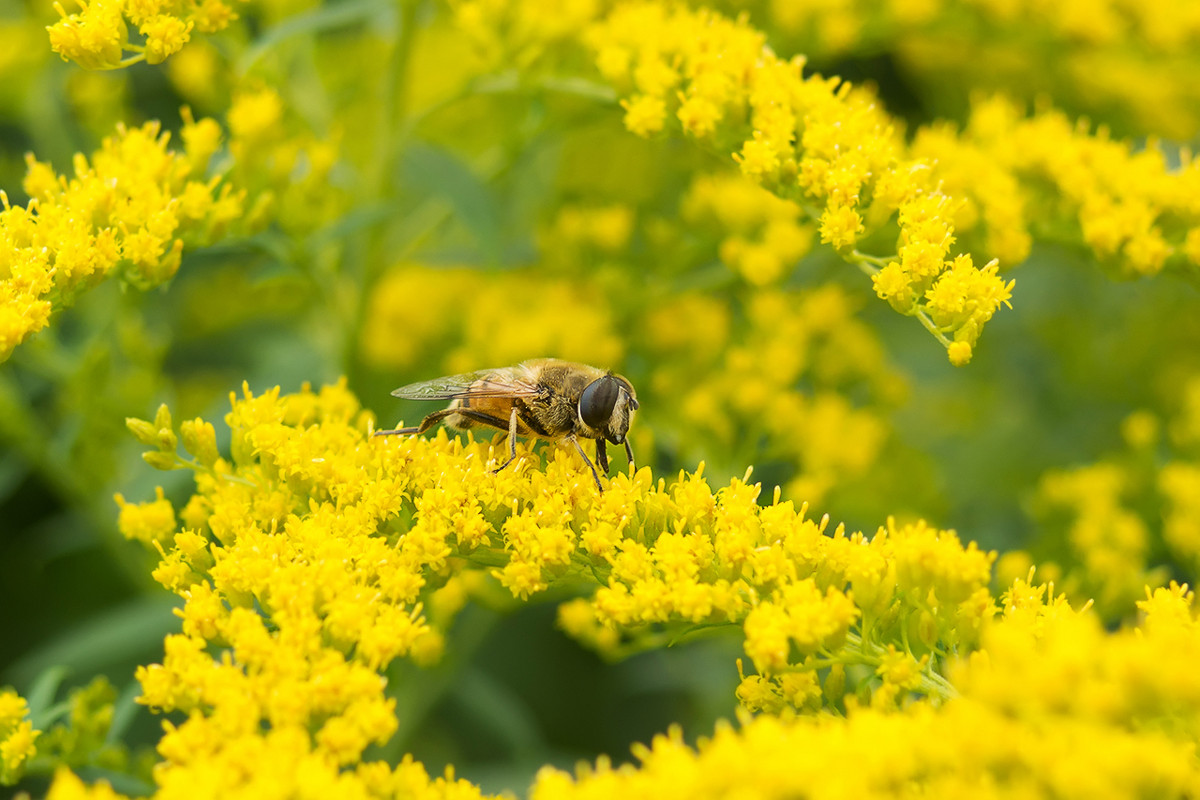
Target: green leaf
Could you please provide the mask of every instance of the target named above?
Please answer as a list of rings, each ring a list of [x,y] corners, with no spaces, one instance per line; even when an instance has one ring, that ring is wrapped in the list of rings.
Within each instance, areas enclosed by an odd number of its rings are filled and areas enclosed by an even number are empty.
[[[114,702],[113,715],[112,721],[104,743],[112,745],[121,745],[124,741],[124,735],[138,715],[145,709],[135,701],[141,693],[141,685],[134,679],[128,683]]]
[[[479,669],[468,669],[463,672],[453,690],[453,697],[461,709],[472,717],[468,727],[484,735],[490,734],[507,747],[512,756],[527,755],[540,752],[546,747],[537,720],[528,707],[509,687]]]
[[[162,653],[162,641],[166,635],[179,629],[179,620],[171,611],[180,604],[178,598],[164,592],[145,596],[95,615],[79,626],[66,630],[10,666],[1,681],[18,687],[39,684],[44,680],[50,685],[49,671],[69,664],[69,674],[90,677],[114,668],[128,670],[141,660]]]
[[[58,715],[59,709],[52,709],[52,705],[62,683],[70,671],[68,667],[56,665],[43,670],[33,681],[25,697],[29,707],[31,716],[35,721],[35,727],[45,727],[52,723]]]

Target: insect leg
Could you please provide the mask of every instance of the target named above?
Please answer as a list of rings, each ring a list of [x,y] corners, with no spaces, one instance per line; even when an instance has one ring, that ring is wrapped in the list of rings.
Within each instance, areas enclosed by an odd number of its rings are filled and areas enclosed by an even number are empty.
[[[495,474],[499,473],[516,459],[516,450],[515,446],[517,431],[517,409],[515,405],[511,411],[507,435],[509,444],[510,456],[508,460],[499,467],[492,471]]]
[[[460,409],[448,408],[432,413],[425,417],[420,426],[389,430],[374,431],[375,436],[402,434],[402,435],[423,433],[439,421],[451,414],[459,412]]]
[[[636,472],[635,460],[628,438],[626,438],[624,444],[627,455],[628,462],[631,472]]]
[[[580,445],[576,437],[572,434],[563,438],[569,440],[574,446],[578,452],[590,469],[599,491],[603,493],[603,487],[596,469]]]
[[[609,471],[609,465],[606,448],[606,441],[602,438],[596,440],[596,463],[602,473],[607,475]]]

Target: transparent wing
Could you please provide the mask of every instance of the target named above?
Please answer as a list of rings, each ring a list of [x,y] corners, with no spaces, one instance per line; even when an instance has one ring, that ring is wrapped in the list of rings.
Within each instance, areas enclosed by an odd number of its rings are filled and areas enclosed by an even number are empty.
[[[392,395],[403,399],[422,400],[438,400],[495,397],[535,397],[543,393],[536,385],[520,378],[512,368],[503,368],[449,376],[403,386],[393,391]]]

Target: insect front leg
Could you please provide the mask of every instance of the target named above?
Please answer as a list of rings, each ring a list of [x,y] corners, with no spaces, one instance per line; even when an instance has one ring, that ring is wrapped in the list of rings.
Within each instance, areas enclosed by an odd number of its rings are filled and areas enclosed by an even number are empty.
[[[602,473],[607,475],[609,471],[609,465],[606,447],[606,441],[602,438],[596,440],[596,463]]]
[[[570,441],[588,466],[591,471],[599,492],[603,492],[603,488],[596,468],[583,450],[574,434],[571,434],[563,438]]]
[[[516,457],[516,450],[515,445],[517,433],[517,421],[518,423],[517,409],[514,405],[510,415],[508,433],[507,433],[510,455],[507,461],[499,467],[493,470],[493,474],[497,474],[509,465]]]
[[[635,459],[628,438],[625,438],[624,444],[631,473],[636,471]]]
[[[398,429],[377,431],[373,432],[375,436],[392,435],[400,434],[401,435],[424,433],[436,423],[448,416],[457,412],[457,409],[448,408],[427,415],[419,426]]]

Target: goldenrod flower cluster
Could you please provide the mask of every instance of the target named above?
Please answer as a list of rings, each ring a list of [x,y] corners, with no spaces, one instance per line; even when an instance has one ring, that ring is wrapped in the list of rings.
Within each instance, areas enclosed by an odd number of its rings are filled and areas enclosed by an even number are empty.
[[[212,425],[196,420],[175,427],[165,407],[154,422],[132,420],[129,425],[143,442],[155,445],[147,460],[166,469],[178,440],[194,459],[186,464],[197,470],[198,491],[178,513],[179,530],[162,500],[140,505],[124,504],[120,524],[125,535],[150,540],[163,555],[153,577],[183,598],[181,632],[167,637],[163,662],[140,669],[141,702],[155,709],[184,712],[182,724],[168,724],[157,749],[164,760],[155,773],[160,797],[255,797],[301,787],[335,796],[393,796],[407,787],[460,792],[453,780],[430,782],[420,766],[408,762],[395,768],[361,760],[368,745],[386,742],[398,725],[380,671],[399,656],[427,662],[439,656],[443,638],[427,614],[446,614],[444,597],[434,591],[450,579],[450,548],[439,531],[401,523],[404,501],[418,491],[400,465],[413,458],[365,435],[366,417],[342,385],[286,397],[276,391],[237,400],[227,421],[235,431],[232,462],[218,456]],[[408,441],[430,451],[428,482],[431,487],[441,464],[454,462],[453,449],[416,439]],[[482,533],[487,524],[480,519],[463,529],[465,540]]]
[[[428,353],[435,349],[446,354],[440,368],[448,375],[520,362],[531,352],[554,352],[567,359],[594,364],[618,364],[624,354],[613,313],[605,304],[596,302],[597,289],[584,282],[542,277],[527,271],[516,271],[496,279],[465,267],[404,264],[387,271],[370,299],[361,331],[361,349],[367,363],[403,374],[428,361]],[[460,316],[464,294],[471,297],[470,313]],[[527,309],[531,295],[542,299],[536,309]],[[414,309],[410,301],[420,296],[420,308]],[[520,324],[513,324],[514,314],[519,316]]]
[[[643,458],[656,447],[675,447],[685,458],[700,460],[706,452],[737,452],[748,443],[762,441],[763,456],[794,466],[786,494],[819,502],[831,492],[869,479],[892,435],[886,415],[904,391],[902,378],[886,366],[881,343],[855,316],[856,305],[844,290],[830,284],[807,292],[766,287],[752,294],[741,308],[698,292],[682,293],[634,312],[617,298],[605,301],[603,279],[567,281],[520,270],[494,279],[460,266],[398,265],[382,278],[368,308],[361,331],[361,348],[367,363],[418,379],[415,369],[435,350],[443,354],[437,370],[446,375],[474,371],[482,365],[517,363],[529,352],[555,352],[570,359],[593,364],[619,363],[627,354],[618,330],[630,330],[632,344],[652,357],[655,367],[645,375],[630,374],[636,385],[670,401],[668,406],[644,409],[658,435],[639,425],[630,434]],[[727,195],[737,197],[732,187],[752,190],[753,202],[783,203],[741,179],[733,179]],[[470,314],[456,318],[464,292],[471,296]],[[745,461],[734,458],[715,465],[724,474]],[[755,206],[743,207],[750,220],[759,217]],[[541,299],[535,310],[528,310],[531,295]],[[411,297],[421,297],[418,309],[411,304]],[[810,385],[810,391],[796,391],[799,384]],[[725,205],[721,213],[737,213]]]
[[[652,2],[621,5],[591,28],[587,36],[602,74],[625,94],[626,127],[646,136],[663,130],[669,119],[677,120],[683,131],[722,152],[732,152],[743,173],[781,196],[804,204],[818,224],[821,241],[859,262],[880,264],[873,278],[877,294],[902,313],[917,316],[943,342],[953,363],[966,364],[984,324],[1010,298],[1012,283],[1000,279],[996,261],[978,269],[969,254],[955,254],[953,216],[959,201],[941,190],[931,162],[910,156],[893,122],[870,95],[836,79],[802,75],[803,59],[781,60],[766,46],[764,36],[743,21],[732,21],[704,9],[694,10]],[[895,216],[899,219],[899,240],[895,256],[863,259],[855,247]]]
[[[38,711],[39,726],[48,730],[34,730],[27,701],[11,690],[0,690],[0,785],[12,785],[19,780],[35,759],[43,765],[59,764],[65,776],[74,777],[65,767],[89,767],[133,774],[144,770],[132,762],[128,748],[110,736],[113,721],[116,692],[106,678],[98,676],[85,686],[71,690],[66,701]],[[39,690],[45,703],[45,684]]]
[[[978,224],[985,230],[985,248],[1008,264],[1025,260],[1035,228],[1045,238],[1064,238],[1088,246],[1100,262],[1127,276],[1155,275],[1172,260],[1192,271],[1200,267],[1200,211],[1194,199],[1200,168],[1185,152],[1182,165],[1170,166],[1169,157],[1156,143],[1136,148],[1129,142],[1112,139],[1104,129],[1092,132],[1086,122],[1075,122],[1058,110],[1046,109],[1027,116],[1021,106],[998,96],[975,101],[964,131],[960,134],[945,126],[920,130],[913,144],[913,152],[937,162],[947,190],[969,200],[959,215],[959,229],[966,231]]]
[[[491,474],[499,454],[491,444],[434,438],[371,438],[372,419],[341,384],[291,395],[270,392],[231,398],[232,458],[218,456],[208,423],[184,423],[177,438],[193,458],[147,458],[162,468],[185,465],[196,471],[197,493],[178,511],[178,531],[160,522],[162,499],[124,507],[121,526],[129,536],[149,537],[163,556],[154,577],[184,599],[181,633],[168,637],[164,662],[139,670],[143,703],[187,714],[185,722],[165,725],[156,797],[252,796],[269,788],[316,785],[345,796],[478,794],[468,783],[429,780],[420,764],[407,760],[397,767],[361,760],[367,745],[386,741],[397,725],[380,671],[394,658],[437,659],[446,627],[479,580],[496,580],[518,599],[566,586],[583,594],[560,609],[560,624],[573,636],[610,653],[659,644],[686,632],[740,628],[752,672],[737,690],[743,706],[763,713],[690,748],[677,731],[635,751],[642,767],[614,769],[606,759],[572,777],[547,768],[533,786],[532,797],[609,796],[618,791],[713,796],[750,779],[762,796],[791,796],[802,786],[817,797],[891,791],[912,781],[947,792],[991,786],[996,796],[1079,796],[1180,795],[1200,779],[1194,755],[1200,679],[1190,665],[1200,629],[1190,592],[1180,585],[1146,594],[1138,629],[1107,634],[1093,612],[1073,610],[1053,587],[1018,578],[998,602],[987,589],[993,556],[923,523],[890,523],[871,537],[828,528],[788,502],[758,503],[759,487],[737,480],[714,492],[698,473],[655,483],[647,469],[615,476],[600,493],[574,453],[558,447],[543,467],[535,451],[522,447],[515,467]],[[161,457],[172,453],[174,426],[165,409],[154,422],[130,421],[133,431]],[[787,709],[843,709],[849,717],[778,715]],[[852,754],[864,763],[860,769],[829,769]],[[946,740],[936,730],[978,732]]]
[[[85,68],[105,70],[126,67],[139,62],[158,64],[181,50],[190,39],[192,32],[212,33],[223,29],[237,16],[232,6],[221,0],[83,0],[78,0],[80,11],[68,14],[57,1],[55,7],[62,19],[48,28],[53,51]],[[140,43],[130,40],[129,26],[135,26],[142,39]]]
[[[571,0],[452,0],[448,4],[259,0],[241,27],[230,0],[81,0],[48,29],[43,18],[0,24],[0,129],[37,155],[0,152],[0,176],[24,190],[0,195],[0,507],[32,535],[0,538],[5,602],[52,576],[38,612],[0,637],[0,741],[0,784],[49,782],[50,798],[481,798],[500,786],[541,800],[589,797],[1200,797],[1200,610],[1189,587],[1200,575],[1200,400],[1193,298],[1169,284],[1200,269],[1200,167],[1186,146],[1200,120],[1200,14],[1185,0],[814,0]],[[476,431],[376,437],[392,386],[542,357],[570,359],[625,374],[641,402],[629,443],[597,477],[569,442],[487,440]],[[608,690],[547,657],[540,634],[598,672],[614,661],[673,705],[610,715],[623,729],[592,725],[585,701]],[[575,742],[517,708],[489,638],[499,639],[539,699],[565,690]],[[77,646],[107,675],[56,700],[57,668],[44,665]],[[185,101],[214,118],[147,121]],[[957,370],[909,343],[933,335]],[[646,676],[679,667],[695,671],[689,685]],[[820,72],[834,62],[866,77],[852,82]],[[439,714],[482,721],[465,736]],[[409,427],[433,409],[404,405]],[[158,488],[133,472],[165,471]]]
[[[71,304],[78,293],[112,276],[138,289],[148,289],[172,280],[186,251],[257,230],[275,218],[288,227],[309,225],[337,213],[342,197],[326,183],[338,151],[336,141],[286,129],[281,99],[272,89],[239,92],[229,113],[231,134],[228,144],[233,163],[222,163],[210,178],[210,166],[224,142],[220,126],[211,118],[196,119],[184,108],[180,150],[169,147],[171,137],[155,121],[130,130],[122,126],[89,158],[78,154],[73,163],[74,176],[58,175],[49,164],[28,156],[24,191],[31,199],[26,207],[12,205],[0,190],[0,244],[12,250],[6,273],[0,276],[0,362],[10,356],[14,348],[45,327],[56,310]]]
[[[1171,576],[1168,569],[1155,565],[1157,552],[1168,552],[1178,573],[1194,580],[1200,573],[1200,412],[1200,379],[1193,375],[1181,383],[1176,412],[1164,418],[1144,409],[1129,415],[1122,424],[1123,447],[1096,462],[1048,472],[1040,478],[1034,505],[1045,532],[1033,554],[1044,568],[1059,574],[1058,583],[1073,599],[1092,599],[1103,618],[1118,619],[1129,613],[1131,604],[1143,594],[1145,587],[1164,587]],[[1011,552],[1005,556],[1012,570],[1022,570],[1029,556]]]
[[[1155,274],[1173,260],[1194,269],[1200,248],[1190,188],[1195,167],[1186,152],[1179,167],[1155,143],[1139,148],[1048,107],[1027,116],[1023,106],[998,96],[975,102],[970,122],[961,133],[943,123],[919,129],[910,147],[899,134],[900,127],[867,92],[834,78],[802,74],[805,60],[777,58],[753,26],[712,13],[645,1],[593,9],[595,20],[583,37],[596,55],[598,71],[622,93],[627,128],[648,137],[673,126],[737,161],[743,173],[785,199],[795,201],[818,225],[820,239],[871,273],[876,293],[900,312],[915,316],[946,345],[952,363],[967,363],[984,324],[1011,298],[1013,282],[1000,278],[998,264],[1017,265],[1028,256],[1034,237],[1079,242],[1121,274]],[[724,246],[721,256],[755,282],[778,279],[785,265],[804,253],[803,239],[793,236],[783,245],[778,226],[764,247],[748,247],[737,239]],[[1188,39],[1188,16],[1155,6],[1156,12],[1136,12],[1137,28],[1152,40],[1175,20],[1174,42]],[[523,18],[523,4],[471,4],[463,26],[479,25],[480,15],[497,23]],[[523,37],[550,45],[569,38],[569,32],[521,27]],[[886,241],[882,237],[893,218],[900,228],[894,255],[870,255]],[[995,259],[980,269],[970,254],[954,252],[958,240]],[[932,6],[925,15],[891,9],[909,22],[926,21],[940,11]],[[832,20],[839,12],[824,7],[803,12]],[[1082,13],[1055,18],[1070,31],[1069,19],[1096,21]],[[1095,18],[1115,20],[1125,13],[1110,9]],[[843,10],[851,19],[866,13],[849,5]]]
[[[178,269],[186,240],[197,245],[220,237],[243,214],[243,197],[228,185],[206,177],[207,164],[220,142],[220,129],[212,119],[192,120],[189,116],[181,135],[183,150],[168,149],[169,136],[154,122],[132,129],[122,127],[90,158],[76,157],[73,177],[57,175],[50,165],[29,157],[24,189],[31,199],[27,207],[12,206],[0,191],[0,242],[10,255],[0,282],[0,360],[6,359],[17,345],[46,326],[54,309],[69,304],[76,293],[112,275],[141,289],[167,282]]]
[[[855,316],[855,302],[839,286],[827,285],[804,291],[775,288],[758,290],[739,308],[696,293],[682,294],[649,311],[640,326],[656,366],[645,382],[656,395],[674,399],[655,429],[679,439],[676,448],[699,460],[705,452],[748,449],[752,442],[762,441],[764,459],[779,459],[798,468],[785,488],[787,495],[818,503],[834,490],[854,485],[876,467],[892,432],[886,414],[904,392],[902,379],[887,367],[879,340]]]
[[[40,732],[34,729],[28,717],[28,705],[26,700],[10,689],[2,689],[0,693],[0,785],[9,785],[15,782],[27,760],[33,756],[36,751],[35,745]]]
[[[958,110],[972,92],[998,91],[1026,100],[1049,94],[1078,112],[1101,118],[1119,120],[1129,133],[1154,131],[1183,141],[1193,136],[1200,119],[1196,111],[1197,91],[1189,76],[1196,67],[1195,45],[1200,38],[1200,18],[1190,0],[1158,0],[1146,4],[1117,0],[929,0],[917,4],[903,0],[840,0],[836,2],[794,3],[783,0],[739,0],[732,6],[752,12],[755,21],[775,31],[780,47],[794,48],[823,63],[829,60],[887,52],[897,59],[907,78],[928,92],[938,110]]]
[[[797,203],[779,198],[738,174],[713,174],[696,178],[682,202],[681,209],[687,222],[703,230],[716,221],[726,234],[719,246],[720,259],[749,283],[760,286],[776,283],[788,275],[794,265],[812,249],[815,230],[803,222],[803,210]]]
[[[724,724],[694,747],[686,744],[677,728],[634,750],[639,765],[616,767],[606,758],[574,775],[544,767],[530,793],[537,800],[639,796],[723,797],[753,786],[756,797],[909,797],[913,788],[937,797],[1052,798],[1182,797],[1197,789],[1200,771],[1195,755],[1198,679],[1185,654],[1197,651],[1197,621],[1191,593],[1178,586],[1159,590],[1139,604],[1145,616],[1138,628],[1108,636],[1092,615],[1074,611],[1046,588],[1018,581],[1004,599],[1004,617],[984,628],[983,649],[956,664],[951,673],[958,694],[939,707],[919,702],[891,714],[875,708],[856,708],[845,719],[826,715],[796,717],[760,715],[735,728]]]
[[[165,407],[154,423],[130,420],[140,440],[157,448],[146,459],[162,469],[185,464],[197,470],[198,493],[176,515],[163,498],[134,506],[120,497],[122,532],[164,549],[155,578],[185,598],[183,634],[168,640],[166,662],[142,673],[145,703],[190,711],[212,702],[189,686],[227,673],[243,697],[256,697],[255,681],[274,687],[271,694],[236,712],[278,725],[355,710],[356,733],[337,730],[352,762],[370,741],[386,739],[391,727],[368,728],[369,719],[388,720],[378,684],[364,675],[406,655],[426,662],[440,653],[441,633],[423,614],[440,589],[478,561],[517,598],[526,599],[555,585],[600,584],[586,611],[575,604],[562,615],[569,632],[599,646],[630,646],[665,627],[738,625],[745,630],[745,652],[760,673],[746,684],[750,705],[769,706],[782,676],[848,661],[877,667],[895,659],[886,645],[903,641],[923,660],[918,673],[892,690],[945,691],[927,658],[970,644],[990,610],[987,588],[992,556],[926,525],[890,525],[869,539],[839,530],[832,536],[788,502],[759,508],[757,487],[736,480],[714,494],[699,472],[672,484],[652,481],[648,469],[614,478],[599,495],[569,450],[559,448],[545,472],[524,467],[485,477],[493,446],[417,438],[370,439],[365,432],[369,419],[341,385],[314,392],[237,397],[227,420],[234,432],[232,464],[217,456],[210,424],[186,422],[177,437]],[[302,689],[275,693],[286,681],[315,682],[313,660],[342,675],[336,683],[362,688],[306,706]],[[228,642],[245,669],[210,664],[205,642]],[[293,652],[259,652],[274,629]],[[195,460],[183,463],[173,451],[178,440]],[[268,613],[266,628],[253,607]]]

